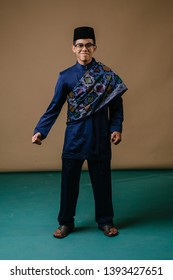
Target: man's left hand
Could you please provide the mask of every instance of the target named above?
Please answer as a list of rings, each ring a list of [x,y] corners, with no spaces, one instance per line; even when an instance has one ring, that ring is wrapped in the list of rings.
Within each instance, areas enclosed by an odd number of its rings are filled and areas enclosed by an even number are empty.
[[[112,133],[111,136],[111,142],[116,145],[120,143],[122,139],[121,137],[121,133],[117,131],[116,131]]]

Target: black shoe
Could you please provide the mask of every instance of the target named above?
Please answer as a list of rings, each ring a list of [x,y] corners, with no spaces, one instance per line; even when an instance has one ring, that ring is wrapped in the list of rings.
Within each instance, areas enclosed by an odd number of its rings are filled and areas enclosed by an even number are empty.
[[[74,231],[74,227],[72,228],[65,225],[60,225],[56,231],[54,232],[53,236],[56,238],[63,238],[70,234],[70,233]]]
[[[103,231],[104,234],[109,237],[113,237],[118,235],[118,230],[112,225],[99,225],[98,228]]]

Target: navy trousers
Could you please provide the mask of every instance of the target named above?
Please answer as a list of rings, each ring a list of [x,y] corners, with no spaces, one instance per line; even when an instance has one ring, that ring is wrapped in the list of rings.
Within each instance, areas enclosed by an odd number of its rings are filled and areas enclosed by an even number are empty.
[[[110,160],[88,160],[88,168],[92,186],[93,190],[95,205],[95,221],[99,224],[97,225],[113,224],[113,217],[112,194],[111,177]],[[72,159],[62,158],[62,170],[61,191],[60,212],[59,210],[58,220],[60,225],[66,225],[70,227],[74,227],[74,220],[79,190],[80,179],[81,171],[84,160],[76,159]]]

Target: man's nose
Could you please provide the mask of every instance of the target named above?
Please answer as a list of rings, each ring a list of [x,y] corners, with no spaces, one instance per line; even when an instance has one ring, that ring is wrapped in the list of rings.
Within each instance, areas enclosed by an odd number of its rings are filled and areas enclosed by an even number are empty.
[[[82,50],[88,50],[86,46],[87,45],[83,45]]]

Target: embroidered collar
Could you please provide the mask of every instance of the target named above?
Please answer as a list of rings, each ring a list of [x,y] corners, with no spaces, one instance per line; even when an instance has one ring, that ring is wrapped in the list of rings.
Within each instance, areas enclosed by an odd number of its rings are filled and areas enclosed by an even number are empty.
[[[78,69],[85,70],[89,70],[96,62],[97,61],[93,58],[91,62],[89,64],[85,65],[83,65],[78,62],[76,62],[76,66]]]

